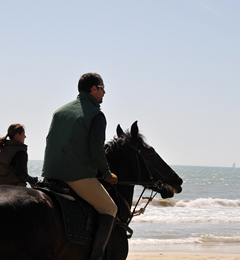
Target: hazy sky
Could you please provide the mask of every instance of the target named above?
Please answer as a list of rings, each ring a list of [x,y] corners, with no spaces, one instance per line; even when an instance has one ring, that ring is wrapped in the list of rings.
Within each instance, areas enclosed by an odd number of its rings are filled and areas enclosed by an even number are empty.
[[[116,132],[116,127],[119,122],[124,130],[129,128],[136,119],[141,132],[167,163],[171,165],[220,166],[231,167],[234,162],[240,167],[240,27],[240,0],[123,0],[119,1],[49,0],[34,1],[30,0],[0,0],[0,82],[1,90],[0,113],[0,136],[5,135],[9,125],[18,122],[25,125],[26,130],[29,159],[43,159],[46,138],[53,112],[62,105],[76,98],[78,78],[85,72],[97,72],[102,76],[106,87],[106,93],[102,107],[108,121],[107,132],[107,140],[112,139]]]

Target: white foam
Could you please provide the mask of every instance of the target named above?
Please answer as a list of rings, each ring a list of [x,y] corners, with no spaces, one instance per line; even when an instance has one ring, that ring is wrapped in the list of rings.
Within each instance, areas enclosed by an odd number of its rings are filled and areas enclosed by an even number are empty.
[[[196,203],[194,207],[187,207],[189,206],[181,207],[183,206],[175,207],[168,207],[160,208],[162,207],[149,206],[146,210],[144,214],[139,216],[134,217],[132,221],[134,223],[148,222],[149,223],[191,223],[240,223],[239,207],[234,207],[230,208],[225,207],[224,209],[221,207],[206,207],[202,206],[196,207]]]
[[[218,207],[224,208],[222,207],[231,208],[239,208],[240,206],[240,200],[221,199],[217,198],[213,199],[214,198],[198,198],[200,199],[190,200],[181,200],[176,202],[175,205],[177,207],[181,207],[200,208],[220,208]]]
[[[226,243],[231,244],[240,243],[240,235],[231,237],[226,236],[222,236],[211,234],[200,235],[196,234],[194,236],[185,238],[169,239],[142,239],[138,238],[134,239],[135,238],[129,239],[130,245],[143,245],[141,246],[150,245],[157,245],[162,244],[160,245],[189,244],[196,244],[217,243]]]

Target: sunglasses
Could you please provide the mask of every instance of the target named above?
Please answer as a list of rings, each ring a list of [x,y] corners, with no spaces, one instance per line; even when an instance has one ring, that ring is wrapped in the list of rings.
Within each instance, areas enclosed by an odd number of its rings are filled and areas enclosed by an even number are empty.
[[[105,86],[103,85],[97,85],[97,88],[102,88],[104,91]]]

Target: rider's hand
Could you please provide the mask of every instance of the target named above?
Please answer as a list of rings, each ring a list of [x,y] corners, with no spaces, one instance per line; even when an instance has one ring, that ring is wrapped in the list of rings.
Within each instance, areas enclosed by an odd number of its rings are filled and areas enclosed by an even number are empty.
[[[105,180],[111,184],[116,184],[118,180],[118,177],[113,173],[111,173],[111,177],[106,179],[105,177]]]

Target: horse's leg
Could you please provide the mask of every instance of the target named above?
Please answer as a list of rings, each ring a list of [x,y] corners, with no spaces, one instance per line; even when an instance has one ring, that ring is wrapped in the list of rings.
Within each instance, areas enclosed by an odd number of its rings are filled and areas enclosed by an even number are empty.
[[[110,259],[111,260],[124,260],[127,258],[128,252],[128,239],[126,233],[126,232],[123,228],[118,225],[116,225],[113,230],[109,240],[108,244],[106,248],[106,256],[107,256],[106,260]]]

